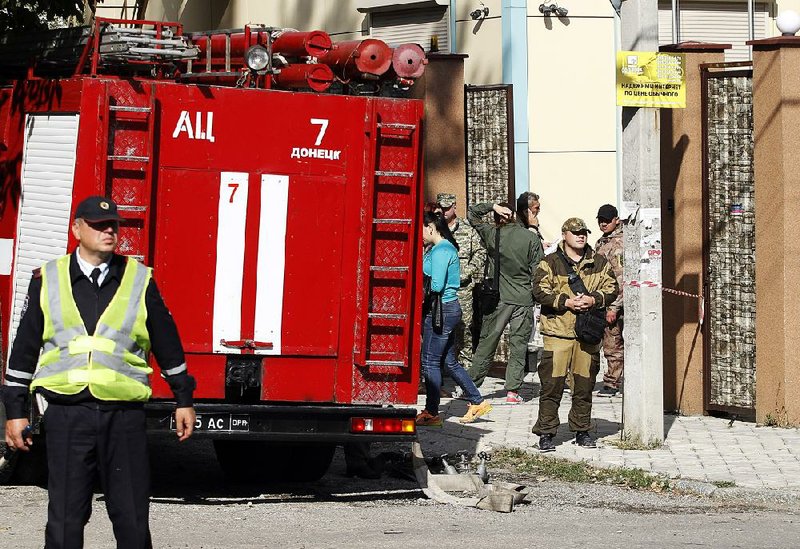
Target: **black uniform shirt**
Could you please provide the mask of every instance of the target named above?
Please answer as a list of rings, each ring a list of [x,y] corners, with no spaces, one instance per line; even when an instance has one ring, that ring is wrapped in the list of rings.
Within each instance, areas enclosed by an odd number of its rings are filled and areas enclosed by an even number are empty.
[[[195,380],[185,369],[180,374],[168,375],[163,373],[184,364],[185,358],[176,325],[159,292],[155,282],[151,277],[145,295],[147,317],[146,324],[150,339],[152,351],[164,376],[174,394],[178,407],[191,406]],[[126,264],[126,257],[114,254],[109,262],[109,270],[99,289],[95,289],[90,279],[83,274],[73,252],[69,267],[73,296],[88,334],[93,334],[98,320],[110,302],[119,287]],[[27,307],[22,316],[12,348],[8,364],[9,369],[32,374],[35,370],[41,350],[44,318],[40,302],[42,282],[41,276],[37,274],[32,279],[28,290]],[[27,417],[27,397],[31,380],[7,375],[6,379],[26,386],[3,386],[3,397],[8,420]],[[62,395],[39,388],[48,401],[69,404],[97,400],[87,388],[75,395]],[[102,405],[114,406],[119,404],[106,401]]]

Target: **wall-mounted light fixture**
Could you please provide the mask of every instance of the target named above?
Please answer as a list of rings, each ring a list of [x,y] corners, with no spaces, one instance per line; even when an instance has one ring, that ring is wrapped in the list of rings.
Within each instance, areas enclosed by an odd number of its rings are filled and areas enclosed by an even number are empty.
[[[469,13],[472,20],[481,20],[486,18],[489,14],[489,8],[481,2],[482,8],[478,8]]]
[[[800,29],[800,14],[791,10],[787,10],[780,13],[776,19],[776,25],[781,32],[783,36],[794,36]]]
[[[550,4],[540,4],[539,9],[540,13],[547,17],[548,16],[554,15],[558,17],[566,17],[568,13],[568,9],[560,6],[554,2]]]

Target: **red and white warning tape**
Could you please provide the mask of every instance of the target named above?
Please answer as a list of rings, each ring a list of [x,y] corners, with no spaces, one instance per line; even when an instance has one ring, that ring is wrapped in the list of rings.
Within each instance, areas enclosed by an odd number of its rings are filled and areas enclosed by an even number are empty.
[[[663,289],[662,291],[670,293],[681,296],[702,299],[703,295],[694,294],[670,288],[664,287],[662,284],[650,281],[629,281],[624,284],[636,287],[655,287]]]
[[[625,282],[625,285],[636,287],[640,287],[661,288],[661,291],[684,297],[694,298],[699,300],[698,320],[701,325],[704,319],[704,302],[702,294],[695,294],[665,287],[662,284],[651,281],[633,281]]]

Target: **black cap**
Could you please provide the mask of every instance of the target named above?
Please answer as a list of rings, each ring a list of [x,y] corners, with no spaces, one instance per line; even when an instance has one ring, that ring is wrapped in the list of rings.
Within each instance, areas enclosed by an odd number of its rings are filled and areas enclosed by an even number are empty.
[[[618,217],[618,213],[617,208],[610,204],[605,204],[599,208],[596,218],[611,220]]]
[[[92,222],[109,221],[111,220],[118,221],[122,220],[118,213],[117,206],[111,199],[101,196],[90,196],[79,203],[74,214],[76,219],[80,218]]]

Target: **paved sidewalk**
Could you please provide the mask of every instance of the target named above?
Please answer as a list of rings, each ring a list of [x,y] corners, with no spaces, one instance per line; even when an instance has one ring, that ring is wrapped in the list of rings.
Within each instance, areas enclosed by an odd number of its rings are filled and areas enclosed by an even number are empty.
[[[584,460],[600,466],[621,466],[642,469],[676,478],[710,482],[734,482],[737,487],[756,489],[775,489],[800,494],[800,430],[764,427],[755,424],[710,417],[665,415],[666,442],[662,448],[648,451],[622,450],[608,443],[608,439],[619,438],[622,418],[622,397],[603,398],[595,396],[592,416],[594,428],[593,433],[598,439],[598,449],[585,449],[572,444],[573,434],[568,431],[567,416],[570,406],[570,396],[565,392],[560,409],[562,425],[556,438],[557,450],[549,455],[574,460]],[[441,409],[446,421],[443,428],[420,428],[420,439],[425,455],[451,453],[461,450],[475,452],[501,446],[518,447],[537,453],[538,436],[531,433],[538,411],[538,378],[525,384],[521,393],[525,398],[524,404],[506,404],[501,379],[489,378],[480,390],[494,406],[492,413],[468,425],[460,425],[457,420],[466,411],[467,401],[442,399]],[[424,408],[424,395],[419,396],[419,409]]]

